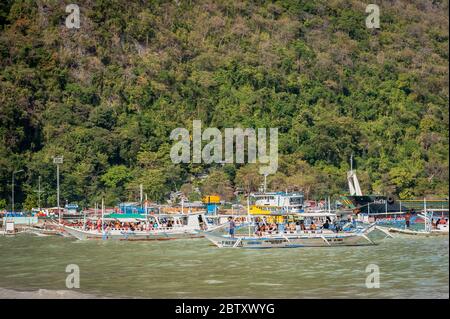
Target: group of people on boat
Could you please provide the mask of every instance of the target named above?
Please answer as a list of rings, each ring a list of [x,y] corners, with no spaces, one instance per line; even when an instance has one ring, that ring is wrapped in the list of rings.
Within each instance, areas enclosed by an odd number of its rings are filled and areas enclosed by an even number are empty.
[[[118,220],[103,221],[103,228],[101,219],[95,221],[97,222],[89,220],[84,223],[79,221],[77,224],[71,224],[71,226],[76,226],[81,227],[85,230],[88,230],[102,232],[102,229],[108,231],[112,230],[129,231],[150,231],[160,229],[171,229],[180,226],[180,220],[176,220],[166,219],[161,220],[159,225],[156,221],[148,221],[122,222]]]
[[[440,228],[439,227],[439,225],[447,225],[448,223],[448,218],[440,218],[436,219],[436,220],[432,222],[432,227],[436,229]]]
[[[332,230],[336,232],[342,231],[342,227],[338,221],[331,223],[331,219],[327,218],[323,221],[311,219],[307,225],[304,220],[278,222],[273,220],[269,220],[265,217],[256,217],[254,221],[254,234],[260,237],[269,234],[288,234],[303,233],[307,232],[311,233],[320,232],[324,230]],[[229,224],[229,233],[231,237],[234,237],[236,226],[237,225],[236,221],[242,222],[230,216],[228,220]]]
[[[406,228],[410,228],[413,218],[412,212],[413,214],[414,212],[413,208],[403,215],[399,216],[395,216],[386,218],[374,218],[374,221],[381,223],[404,222]],[[448,218],[441,217],[433,218],[431,224],[434,229],[438,229],[440,225],[444,225],[448,224]],[[417,219],[415,222],[417,223]]]

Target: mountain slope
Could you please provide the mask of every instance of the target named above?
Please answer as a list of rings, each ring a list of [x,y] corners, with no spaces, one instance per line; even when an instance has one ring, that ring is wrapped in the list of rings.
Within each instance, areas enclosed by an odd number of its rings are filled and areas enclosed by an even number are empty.
[[[54,205],[56,177],[52,157],[59,154],[65,155],[61,170],[61,199],[86,205],[105,195],[109,203],[136,198],[140,182],[151,199],[162,200],[170,190],[182,188],[193,198],[199,197],[193,190],[197,185],[206,192],[220,185],[219,193],[228,198],[232,187],[255,189],[261,181],[253,166],[173,165],[169,158],[171,130],[177,127],[191,128],[193,119],[201,119],[204,127],[279,127],[280,166],[277,174],[268,178],[272,189],[296,188],[305,191],[310,198],[346,192],[345,171],[349,168],[348,159],[353,152],[364,191],[397,195],[403,198],[429,195],[448,196],[448,1],[381,1],[381,29],[375,30],[365,28],[366,4],[362,1],[105,1],[77,1],[81,11],[81,29],[67,29],[64,23],[67,14],[64,1],[9,0],[0,5],[0,197],[9,203],[11,172],[24,167],[27,173],[17,175],[17,198],[28,207],[36,205],[37,176],[42,175],[45,204]],[[212,172],[203,183],[190,178],[206,171]]]

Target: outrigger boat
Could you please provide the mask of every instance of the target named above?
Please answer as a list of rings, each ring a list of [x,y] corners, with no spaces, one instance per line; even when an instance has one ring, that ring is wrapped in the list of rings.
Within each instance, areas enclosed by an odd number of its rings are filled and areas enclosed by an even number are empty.
[[[418,230],[406,229],[391,227],[386,230],[392,233],[402,235],[421,236],[425,237],[436,236],[449,236],[449,229],[448,224],[441,224],[437,225],[435,229],[432,228],[432,223],[433,215],[432,211],[430,214],[425,212],[426,213],[418,214],[418,215],[423,218],[425,222],[425,226],[423,230]]]
[[[261,236],[242,236],[218,235],[206,232],[204,233],[205,237],[218,247],[222,248],[226,247],[231,248],[285,248],[308,247],[352,246],[360,246],[375,245],[376,243],[370,239],[367,235],[374,230],[379,229],[374,224],[361,232],[346,232],[336,233],[326,230],[306,231],[294,234],[273,234]]]
[[[138,222],[143,222],[146,226],[151,225],[153,227],[146,227],[142,230],[134,229],[123,227],[101,227],[104,229],[87,229],[85,223],[81,226],[76,226],[60,225],[64,232],[80,240],[94,239],[113,240],[128,240],[132,241],[151,240],[165,240],[183,238],[199,238],[203,236],[198,231],[212,229],[216,227],[207,223],[207,219],[204,215],[199,213],[191,214],[157,214],[145,216],[145,218],[137,219],[106,218],[103,216],[104,206],[102,202],[102,218],[101,225],[105,225],[105,221]],[[171,220],[170,227],[167,223],[163,223],[162,220]]]
[[[92,239],[115,240],[164,240],[182,238],[198,238],[203,237],[199,232],[202,228],[198,220],[199,214],[189,214],[181,215],[149,216],[148,222],[158,225],[147,230],[133,230],[129,228],[107,228],[102,231],[95,229],[86,229],[84,226],[78,227],[64,225],[62,226],[65,232],[80,240]],[[175,221],[171,226],[162,226],[161,219],[163,218],[169,218]]]
[[[388,232],[380,228],[374,223],[365,228],[356,228],[351,231],[345,231],[337,232],[327,229],[305,230],[281,230],[278,232],[266,234],[260,236],[251,234],[251,225],[250,206],[248,203],[248,208],[247,225],[242,225],[241,228],[247,226],[248,228],[248,234],[242,235],[237,234],[232,236],[227,234],[221,234],[214,232],[218,229],[202,232],[206,238],[219,248],[285,248],[308,247],[352,246],[360,246],[375,245],[376,243],[368,237],[368,234],[375,230],[379,230],[387,236],[392,237]],[[320,213],[315,214],[297,213],[294,215],[303,218],[306,216],[324,218],[328,217],[332,214]],[[276,218],[288,216],[274,213],[268,217]],[[226,227],[226,224],[218,227]]]
[[[393,232],[414,235],[428,235],[445,232],[445,228],[433,230],[429,229],[424,231],[415,231],[407,229],[401,229],[400,226],[405,224],[407,214],[410,224],[426,224],[426,220],[423,217],[423,212],[432,212],[441,214],[441,218],[448,217],[448,199],[444,200],[433,199],[413,200],[395,200],[393,196],[373,195],[363,195],[355,170],[353,168],[353,155],[350,160],[350,165],[351,169],[347,173],[347,177],[349,189],[349,195],[342,195],[340,201],[341,206],[340,211],[344,213],[356,214],[358,217],[358,221],[364,224],[368,224],[374,221],[385,230],[389,229]],[[418,208],[423,202],[423,208]]]
[[[434,229],[430,231],[420,230],[403,229],[397,228],[389,228],[388,230],[389,232],[398,234],[403,235],[422,236],[426,237],[435,236],[448,236],[449,234],[448,225],[439,225],[445,227],[438,227],[438,229]]]

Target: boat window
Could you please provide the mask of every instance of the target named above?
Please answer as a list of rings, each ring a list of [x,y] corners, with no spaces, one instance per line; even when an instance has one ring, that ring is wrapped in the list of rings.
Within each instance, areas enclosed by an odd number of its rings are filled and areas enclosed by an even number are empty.
[[[294,198],[290,198],[290,204],[293,205],[301,205],[303,202],[303,198],[301,197],[292,197]]]

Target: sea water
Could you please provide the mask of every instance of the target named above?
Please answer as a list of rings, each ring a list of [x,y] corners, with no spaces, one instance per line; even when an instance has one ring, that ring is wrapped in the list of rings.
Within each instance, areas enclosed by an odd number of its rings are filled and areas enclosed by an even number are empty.
[[[449,298],[449,241],[447,236],[425,238],[403,237],[382,240],[377,246],[300,248],[259,250],[245,249],[218,249],[205,239],[195,239],[147,242],[95,241],[81,241],[57,236],[39,237],[24,234],[13,237],[0,237],[0,298],[229,298]],[[76,264],[80,271],[80,288],[68,289],[66,285],[66,266]],[[365,283],[374,264],[379,270],[379,288],[371,288]]]

